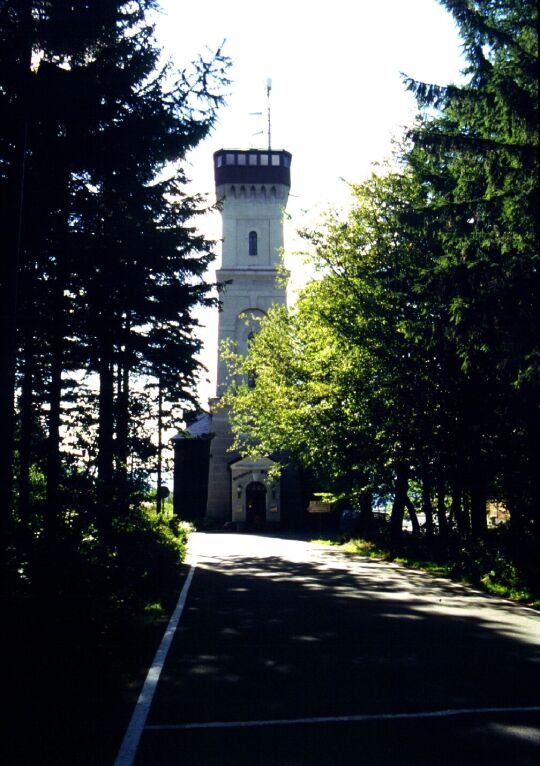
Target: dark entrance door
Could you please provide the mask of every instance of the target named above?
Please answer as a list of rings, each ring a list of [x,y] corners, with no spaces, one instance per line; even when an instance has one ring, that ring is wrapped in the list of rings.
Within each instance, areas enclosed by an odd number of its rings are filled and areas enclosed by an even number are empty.
[[[261,482],[251,482],[246,488],[246,524],[250,527],[263,527],[266,515],[266,487]]]

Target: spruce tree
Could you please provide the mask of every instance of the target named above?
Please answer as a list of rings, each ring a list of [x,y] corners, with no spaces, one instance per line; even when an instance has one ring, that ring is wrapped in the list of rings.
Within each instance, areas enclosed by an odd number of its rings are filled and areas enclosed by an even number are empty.
[[[535,446],[540,435],[538,348],[540,321],[536,297],[539,291],[538,210],[538,14],[535,2],[503,2],[442,0],[458,24],[468,64],[468,82],[462,86],[442,87],[407,81],[422,107],[437,107],[439,115],[425,117],[410,134],[415,145],[407,160],[431,190],[431,215],[441,232],[442,252],[430,284],[434,295],[443,295],[449,312],[445,335],[458,356],[463,373],[461,442],[468,445],[468,459],[462,468],[471,488],[471,509],[475,531],[483,532],[487,497],[504,496],[516,523],[538,518],[540,500],[536,478],[540,469]]]
[[[5,115],[0,138],[2,221],[8,247],[2,278],[4,321],[2,404],[6,424],[13,415],[15,359],[19,361],[19,458],[20,511],[28,516],[30,464],[41,450],[41,430],[32,413],[40,409],[47,422],[46,515],[51,536],[62,504],[62,478],[67,460],[62,457],[62,425],[68,405],[73,416],[77,411],[78,387],[67,378],[97,371],[99,378],[97,457],[102,503],[110,512],[114,465],[125,475],[129,421],[129,375],[154,372],[157,364],[165,368],[170,394],[187,397],[196,372],[193,308],[207,297],[201,276],[210,258],[210,244],[196,233],[189,219],[203,208],[202,200],[186,195],[187,180],[181,168],[187,152],[206,136],[214,123],[227,63],[219,52],[208,61],[200,60],[183,73],[161,63],[147,15],[155,6],[153,0],[70,3],[60,0],[30,0],[24,3],[4,2],[0,10],[2,48],[0,94]],[[4,478],[11,478],[12,434],[2,430]],[[4,482],[3,521],[10,518],[10,487]]]

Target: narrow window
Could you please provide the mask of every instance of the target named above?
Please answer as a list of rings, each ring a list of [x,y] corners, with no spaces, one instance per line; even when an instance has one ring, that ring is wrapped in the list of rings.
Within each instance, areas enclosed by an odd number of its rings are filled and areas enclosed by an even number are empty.
[[[254,231],[249,231],[249,256],[257,256],[258,252],[257,233]]]

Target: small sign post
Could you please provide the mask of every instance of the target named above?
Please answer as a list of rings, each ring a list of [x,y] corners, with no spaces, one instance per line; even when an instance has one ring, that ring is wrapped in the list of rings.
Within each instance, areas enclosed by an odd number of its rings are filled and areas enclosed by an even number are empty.
[[[319,515],[319,533],[322,537],[322,518],[323,514],[330,513],[332,509],[332,503],[326,501],[314,500],[310,500],[308,507],[308,513],[313,514]]]
[[[326,513],[330,513],[332,509],[332,504],[328,502],[323,501],[311,500],[308,507],[308,512],[311,513],[321,514]]]

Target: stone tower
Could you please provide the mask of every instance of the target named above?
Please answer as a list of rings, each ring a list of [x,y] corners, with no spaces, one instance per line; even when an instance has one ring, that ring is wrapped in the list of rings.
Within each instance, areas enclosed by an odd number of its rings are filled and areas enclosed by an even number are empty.
[[[219,345],[227,338],[235,342],[239,351],[244,353],[251,334],[257,330],[259,317],[263,317],[271,305],[287,301],[285,287],[277,281],[280,251],[283,246],[283,214],[289,196],[291,154],[282,150],[227,150],[217,151],[214,155],[214,168],[217,197],[221,205],[223,229],[222,264],[217,273],[217,280],[226,286],[221,296],[222,308],[219,316],[218,337]],[[226,386],[226,370],[218,345],[217,396],[211,403],[212,418],[211,429],[213,434],[209,470],[207,517],[241,523],[249,522],[256,518],[264,523],[280,522],[280,485],[268,479],[268,470],[273,461],[266,457],[238,460],[239,456],[228,451],[232,441],[227,412],[215,407]]]

